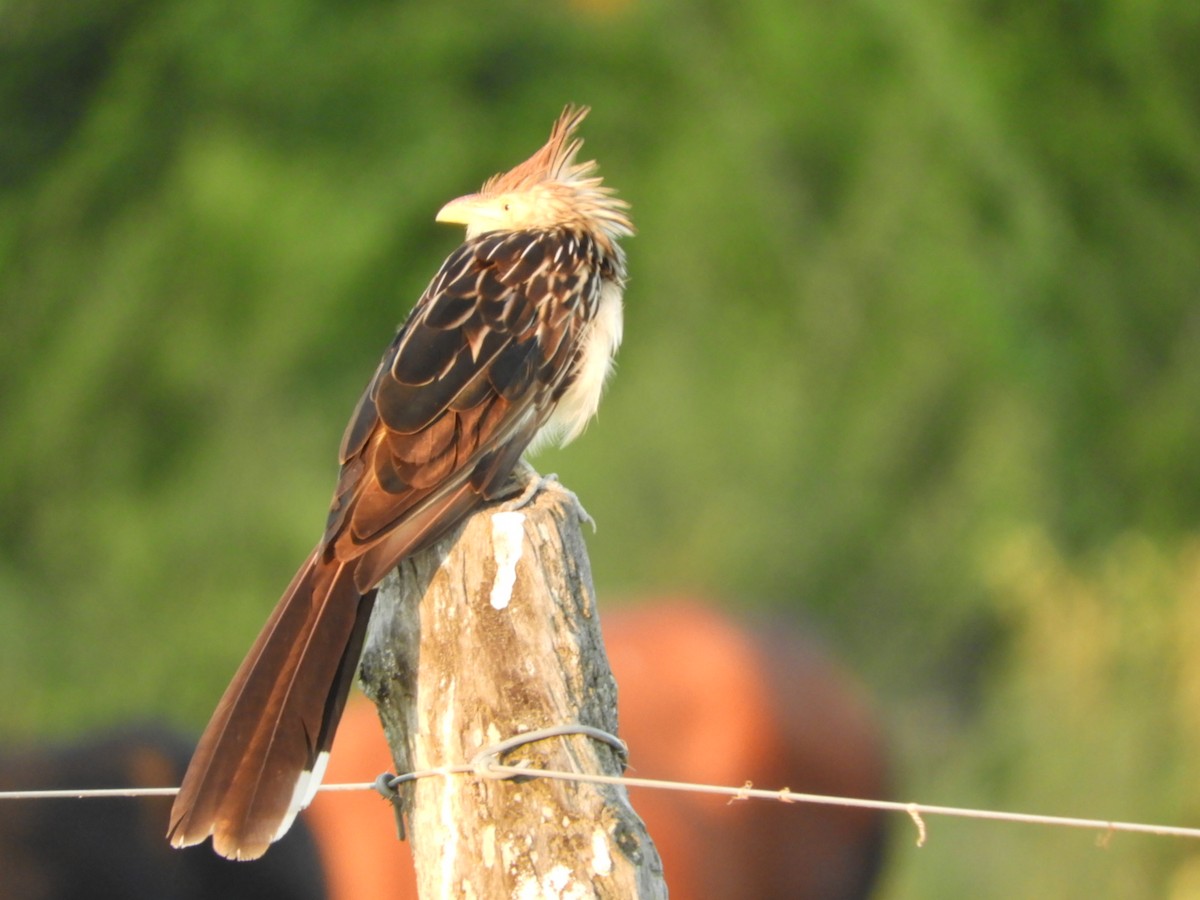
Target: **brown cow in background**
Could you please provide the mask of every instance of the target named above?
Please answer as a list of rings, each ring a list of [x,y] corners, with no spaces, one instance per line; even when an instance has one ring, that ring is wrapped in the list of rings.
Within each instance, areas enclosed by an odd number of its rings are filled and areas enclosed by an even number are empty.
[[[620,690],[620,733],[629,745],[630,775],[737,786],[751,780],[756,787],[879,799],[888,792],[885,743],[880,725],[854,680],[813,640],[788,628],[753,632],[712,607],[688,601],[661,602],[602,614],[606,646]],[[670,895],[678,900],[775,898],[837,900],[868,897],[881,867],[884,842],[884,814],[869,810],[754,800],[730,802],[726,797],[633,788],[630,797],[661,853]],[[332,897],[338,900],[416,897],[409,847],[396,841],[391,806],[371,793],[319,795],[305,816],[318,839]],[[390,758],[374,708],[357,697],[347,709],[332,752],[326,783],[365,781],[390,768]]]

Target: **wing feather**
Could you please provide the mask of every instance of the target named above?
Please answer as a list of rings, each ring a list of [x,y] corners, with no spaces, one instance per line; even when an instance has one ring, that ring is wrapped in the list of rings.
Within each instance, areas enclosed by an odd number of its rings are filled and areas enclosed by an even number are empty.
[[[584,237],[562,230],[486,234],[468,241],[446,261],[385,354],[348,427],[343,443],[343,465],[324,537],[328,553],[341,559],[362,558],[354,578],[360,587],[372,586],[400,557],[430,544],[467,511],[497,490],[549,413],[550,402],[570,376],[569,366],[594,308],[594,298],[570,295],[592,289],[600,252]]]

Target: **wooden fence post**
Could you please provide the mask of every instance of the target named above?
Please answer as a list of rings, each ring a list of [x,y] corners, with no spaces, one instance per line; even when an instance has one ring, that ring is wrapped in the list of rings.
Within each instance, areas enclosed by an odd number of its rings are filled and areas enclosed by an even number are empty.
[[[564,490],[542,490],[519,512],[484,508],[443,541],[405,562],[382,583],[361,662],[360,680],[380,712],[398,773],[468,762],[484,748],[524,732],[564,724],[581,724],[617,734],[616,688],[602,644],[592,582],[576,504]],[[423,778],[402,790],[421,898],[665,898],[660,858],[622,787],[534,778],[502,780],[461,774]],[[619,776],[624,765],[619,753],[593,737],[574,735],[544,739],[504,754],[503,763]]]

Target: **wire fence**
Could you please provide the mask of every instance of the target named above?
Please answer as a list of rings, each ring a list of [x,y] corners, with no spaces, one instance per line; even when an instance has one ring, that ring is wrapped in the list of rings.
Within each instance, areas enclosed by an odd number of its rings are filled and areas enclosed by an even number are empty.
[[[523,734],[486,747],[469,762],[396,775],[386,773],[372,782],[322,785],[320,792],[375,791],[391,797],[397,784],[433,777],[473,777],[489,779],[538,778],[728,796],[731,802],[758,799],[784,803],[838,806],[906,813],[916,828],[916,846],[925,846],[928,835],[925,817],[949,817],[1092,830],[1099,833],[1098,842],[1103,847],[1115,833],[1133,833],[1195,839],[1200,839],[1200,828],[918,803],[834,796],[793,791],[786,787],[775,790],[756,788],[748,781],[740,787],[660,779],[594,774],[502,764],[498,757],[517,746],[551,736],[581,732],[624,750],[624,745],[615,737],[584,726],[563,726]],[[0,791],[0,800],[123,798],[174,796],[179,788],[139,788],[28,790]]]

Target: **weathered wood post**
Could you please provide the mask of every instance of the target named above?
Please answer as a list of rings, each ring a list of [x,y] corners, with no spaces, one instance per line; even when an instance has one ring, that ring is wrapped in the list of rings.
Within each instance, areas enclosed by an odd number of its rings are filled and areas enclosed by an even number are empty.
[[[564,491],[550,488],[517,512],[485,508],[437,545],[403,563],[381,586],[360,669],[363,686],[380,710],[398,773],[469,762],[484,748],[524,732],[562,724],[582,724],[617,734],[616,687],[604,652],[577,503]],[[482,898],[665,898],[660,858],[622,788],[536,778],[500,780],[459,773],[422,779],[402,790],[421,897]],[[613,748],[588,736],[547,737],[507,753],[503,762],[595,774],[621,775],[624,761]]]

